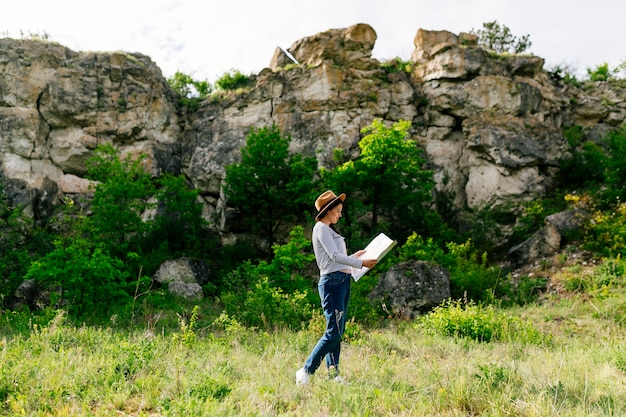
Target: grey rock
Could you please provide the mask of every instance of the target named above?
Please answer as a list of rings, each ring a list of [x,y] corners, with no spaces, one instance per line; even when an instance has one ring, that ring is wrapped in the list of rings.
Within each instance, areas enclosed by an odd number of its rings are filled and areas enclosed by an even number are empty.
[[[369,296],[370,300],[383,303],[384,307],[396,316],[412,318],[420,314],[427,312],[450,297],[450,275],[448,271],[437,265],[422,261],[408,261],[394,266],[381,276],[377,285]]]

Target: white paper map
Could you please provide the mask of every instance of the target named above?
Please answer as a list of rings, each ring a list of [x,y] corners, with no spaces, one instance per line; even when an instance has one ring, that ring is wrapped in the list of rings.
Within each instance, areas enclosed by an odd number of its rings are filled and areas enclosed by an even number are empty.
[[[365,253],[360,256],[361,259],[376,259],[379,261],[397,244],[397,241],[391,239],[383,233],[381,233],[369,243],[365,249]],[[352,275],[354,280],[357,281],[371,268],[364,267],[360,268],[352,268]]]

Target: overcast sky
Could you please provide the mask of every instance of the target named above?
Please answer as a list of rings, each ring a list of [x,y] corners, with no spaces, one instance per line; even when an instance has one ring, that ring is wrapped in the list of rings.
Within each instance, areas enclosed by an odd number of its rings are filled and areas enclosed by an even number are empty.
[[[0,10],[0,36],[20,37],[21,33],[48,34],[50,39],[76,51],[127,52],[140,52],[152,58],[168,78],[179,70],[197,79],[213,82],[228,70],[235,69],[247,74],[259,72],[269,64],[277,45],[287,49],[296,40],[330,29],[344,28],[357,23],[368,23],[379,35],[373,51],[373,57],[383,60],[398,57],[408,61],[414,48],[413,40],[418,29],[447,30],[456,34],[482,28],[482,23],[496,20],[517,36],[529,35],[532,45],[529,52],[545,59],[547,69],[563,65],[580,75],[606,61],[612,69],[626,60],[626,36],[624,26],[626,3],[606,0],[371,0],[108,0],[4,0]]]

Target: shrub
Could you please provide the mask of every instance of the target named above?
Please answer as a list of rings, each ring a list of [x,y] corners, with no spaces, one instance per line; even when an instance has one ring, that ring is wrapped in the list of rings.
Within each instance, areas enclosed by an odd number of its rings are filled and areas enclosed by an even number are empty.
[[[530,322],[526,322],[517,317],[499,312],[492,306],[484,306],[473,303],[463,304],[459,301],[449,300],[436,308],[428,314],[420,318],[418,325],[428,331],[442,335],[463,338],[467,338],[481,342],[503,341],[508,342],[516,341],[521,343],[538,344],[545,342],[544,336],[534,328]]]
[[[241,162],[225,166],[226,176],[224,190],[229,206],[237,208],[248,229],[265,239],[270,247],[275,243],[277,231],[282,224],[299,219],[309,208],[313,200],[312,189],[317,163],[314,157],[303,158],[300,154],[289,155],[289,147],[292,137],[283,134],[276,125],[272,125],[258,129],[252,128],[247,136],[246,145],[241,151]]]
[[[613,211],[600,211],[595,214],[593,221],[588,224],[584,244],[585,248],[601,254],[607,257],[626,256],[626,203],[620,203],[615,207]]]
[[[607,81],[615,78],[617,73],[619,72],[619,68],[611,69],[609,68],[609,64],[605,62],[605,63],[598,65],[593,69],[587,67],[587,73],[590,80],[595,82],[600,81]]]
[[[477,251],[470,240],[460,244],[452,242],[447,243],[445,249],[431,238],[426,239],[414,232],[396,254],[395,261],[400,262],[411,260],[418,260],[429,261],[439,265],[446,269],[450,274],[451,294],[453,298],[467,298],[477,301],[492,301],[497,289],[500,273],[498,268],[489,266],[486,252],[481,253]]]
[[[575,125],[564,130],[564,135],[567,140],[570,147],[571,158],[561,162],[561,174],[563,184],[572,189],[583,187],[589,187],[602,182],[604,178],[604,173],[603,168],[606,164],[607,160],[607,156],[601,146],[591,141],[584,142],[584,131],[581,126]]]
[[[83,239],[78,239],[65,248],[58,240],[55,244],[55,249],[50,253],[32,264],[26,276],[27,279],[34,279],[44,284],[45,288],[60,287],[60,292],[52,294],[59,299],[51,298],[51,306],[62,306],[69,303],[69,312],[79,316],[96,313],[106,313],[117,304],[129,304],[130,298],[129,277],[121,260],[112,257],[101,247]]]
[[[177,71],[173,76],[167,79],[167,81],[170,86],[179,96],[179,105],[188,108],[193,111],[198,109],[201,101],[205,99],[212,91],[212,85],[205,80],[201,81],[193,79],[190,75]]]
[[[220,298],[226,313],[230,316],[238,316],[241,323],[249,326],[267,328],[278,326],[285,326],[291,328],[299,328],[301,324],[310,319],[312,314],[313,294],[311,290],[312,282],[303,275],[313,259],[313,255],[305,250],[310,247],[310,242],[304,236],[304,229],[300,226],[295,226],[290,233],[290,240],[286,245],[274,245],[274,257],[271,263],[262,261],[256,266],[249,261],[244,263],[235,270],[230,273],[225,282],[226,287]]]
[[[402,72],[411,73],[412,69],[412,61],[404,61],[400,58],[397,57],[392,59],[385,61],[381,63],[381,68],[385,70],[385,71],[389,73],[393,73]]]
[[[280,288],[271,285],[267,276],[260,276],[246,292],[226,292],[221,295],[220,300],[224,308],[224,313],[232,317],[237,317],[240,323],[249,327],[260,328],[268,330],[275,327],[285,327],[293,329],[299,329],[305,321],[311,320],[312,307],[307,294],[296,290],[292,293],[286,293]]]
[[[251,77],[243,74],[237,70],[232,70],[224,74],[214,83],[220,89],[226,91],[231,90],[235,90],[240,88],[244,88],[248,86],[252,83]]]
[[[625,287],[626,283],[625,277],[626,273],[626,263],[619,254],[616,258],[605,258],[600,266],[586,271],[579,266],[574,266],[567,269],[560,275],[559,280],[566,290],[572,292],[588,293],[599,298],[603,298],[609,295],[612,290]]]
[[[4,191],[0,185],[0,302],[0,307],[5,301],[9,301],[17,288],[21,284],[32,261],[39,258],[51,250],[51,236],[35,226],[34,221],[23,213],[21,207],[11,207],[4,195]]]

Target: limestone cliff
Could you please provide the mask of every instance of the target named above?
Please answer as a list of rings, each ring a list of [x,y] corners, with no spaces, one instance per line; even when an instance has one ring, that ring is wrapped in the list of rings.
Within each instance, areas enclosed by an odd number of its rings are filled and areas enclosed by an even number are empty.
[[[0,39],[0,179],[10,200],[23,205],[35,218],[45,218],[64,195],[86,194],[85,161],[98,143],[112,143],[126,153],[146,153],[148,167],[155,175],[164,172],[184,173],[201,192],[208,218],[227,204],[220,193],[225,165],[237,161],[250,128],[275,123],[292,138],[291,151],[316,156],[320,166],[331,166],[333,150],[339,148],[356,158],[361,129],[377,118],[387,121],[410,120],[414,126],[412,134],[425,149],[427,159],[435,173],[436,191],[451,196],[456,208],[497,208],[544,196],[549,193],[568,148],[561,129],[574,123],[588,127],[590,136],[626,121],[625,91],[607,83],[597,83],[584,90],[563,83],[544,69],[542,57],[495,55],[478,47],[474,35],[418,29],[415,39],[411,73],[391,71],[370,55],[377,37],[373,28],[362,23],[343,29],[332,29],[295,42],[288,51],[298,64],[278,48],[267,68],[253,76],[254,86],[243,92],[205,101],[197,112],[180,114],[176,108],[177,97],[168,86],[159,68],[145,55],[121,53],[77,53],[55,43],[27,40]],[[224,219],[217,227],[227,229]]]

